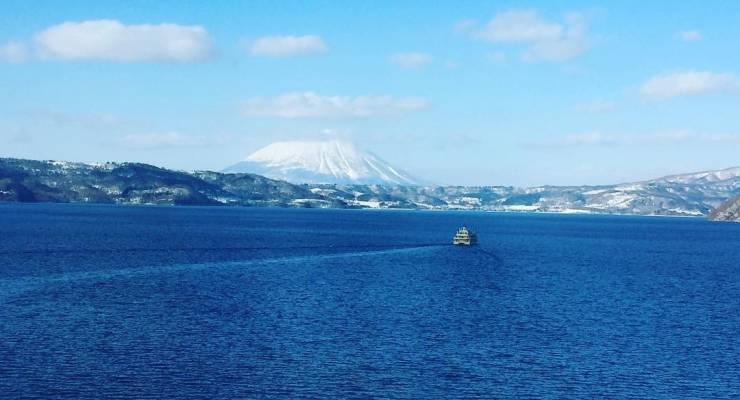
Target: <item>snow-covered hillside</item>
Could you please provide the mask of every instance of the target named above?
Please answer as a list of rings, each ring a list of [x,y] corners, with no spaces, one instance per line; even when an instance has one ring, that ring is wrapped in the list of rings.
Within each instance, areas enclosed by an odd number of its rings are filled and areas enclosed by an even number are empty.
[[[712,214],[711,218],[721,220],[740,220],[740,200],[726,201],[740,194],[740,176],[733,172],[740,168],[678,175],[640,182],[595,186],[545,186],[522,188],[503,186],[414,186],[406,183],[360,184],[318,184],[296,185],[251,174],[227,174],[203,171],[190,172],[174,171],[138,163],[110,163],[94,165],[68,162],[23,160],[0,158],[0,202],[83,202],[96,203],[278,206],[291,207],[385,208],[580,213],[611,213],[645,215],[672,215],[695,216]],[[319,159],[319,169],[326,168],[326,179],[382,179],[409,180],[406,176],[383,168],[376,159],[369,159],[343,149]],[[346,164],[340,169],[337,159],[346,159]],[[275,153],[266,152],[269,159],[277,158]]]
[[[729,221],[740,222],[740,196],[737,196],[722,205],[716,209],[709,215],[709,219],[719,221]]]
[[[295,183],[377,184],[408,185],[417,185],[419,181],[373,154],[359,149],[349,142],[335,141],[298,141],[276,142],[265,147],[250,155],[243,161],[227,168],[224,172],[236,173],[241,172],[254,173],[275,179],[280,179]]]
[[[547,186],[523,188],[494,186],[469,187],[455,186],[432,186],[408,188],[396,186],[338,185],[313,188],[314,192],[340,199],[348,204],[364,207],[370,203],[379,208],[406,208],[549,212],[576,213],[610,213],[648,215],[673,215],[694,216],[705,215],[732,197],[740,193],[740,168],[675,175],[647,181],[611,185],[591,186]]]
[[[657,182],[679,183],[686,184],[694,184],[713,183],[732,180],[736,178],[740,178],[740,167],[734,167],[725,169],[712,171],[708,171],[693,173],[666,176],[655,180]]]

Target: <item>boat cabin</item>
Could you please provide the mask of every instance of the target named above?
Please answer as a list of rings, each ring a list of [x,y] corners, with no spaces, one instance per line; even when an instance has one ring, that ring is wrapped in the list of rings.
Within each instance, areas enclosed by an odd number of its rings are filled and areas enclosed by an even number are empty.
[[[477,243],[477,238],[475,234],[470,230],[464,226],[459,228],[453,238],[453,245],[465,245],[469,246]]]

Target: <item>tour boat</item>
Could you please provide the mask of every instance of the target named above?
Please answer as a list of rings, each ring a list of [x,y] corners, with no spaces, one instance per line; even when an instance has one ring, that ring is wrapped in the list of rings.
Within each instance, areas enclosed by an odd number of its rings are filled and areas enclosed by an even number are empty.
[[[464,245],[468,246],[473,245],[477,243],[477,239],[475,234],[466,227],[464,226],[459,228],[453,238],[453,245]]]

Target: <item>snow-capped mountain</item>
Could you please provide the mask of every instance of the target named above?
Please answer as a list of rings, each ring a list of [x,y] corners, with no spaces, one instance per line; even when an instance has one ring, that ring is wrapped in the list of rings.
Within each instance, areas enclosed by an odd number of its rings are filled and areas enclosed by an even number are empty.
[[[333,140],[331,141],[290,141],[273,143],[251,154],[243,161],[225,169],[224,172],[237,173],[255,173],[274,179],[279,179],[294,183],[374,184],[407,185],[418,185],[419,181],[370,152],[360,150],[349,142]]]

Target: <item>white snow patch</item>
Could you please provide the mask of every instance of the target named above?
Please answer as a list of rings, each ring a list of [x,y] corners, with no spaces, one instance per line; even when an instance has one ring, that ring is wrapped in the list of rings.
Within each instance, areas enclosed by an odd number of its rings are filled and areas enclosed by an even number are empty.
[[[252,172],[276,179],[282,179],[296,183],[339,183],[416,185],[417,181],[407,174],[392,166],[372,153],[360,150],[351,143],[343,141],[331,140],[333,141],[299,141],[277,142],[267,146],[250,155],[242,162],[228,168],[226,172]]]

